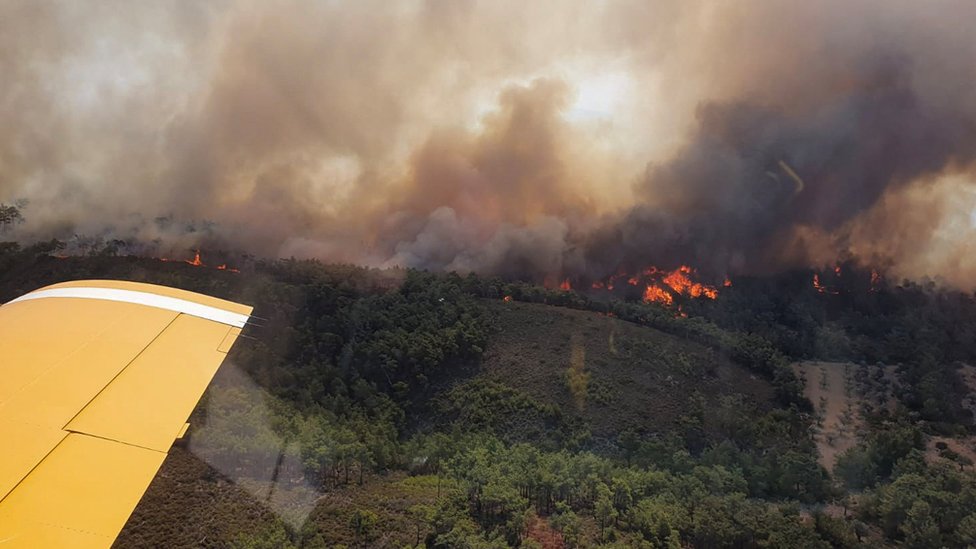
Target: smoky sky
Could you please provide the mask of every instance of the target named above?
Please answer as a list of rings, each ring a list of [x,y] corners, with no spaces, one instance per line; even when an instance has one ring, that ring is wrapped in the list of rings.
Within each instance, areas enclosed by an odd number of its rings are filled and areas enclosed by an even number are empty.
[[[601,277],[623,269],[691,263],[714,276],[824,264],[850,255],[908,276],[937,275],[958,286],[975,286],[976,262],[968,263],[973,223],[976,143],[976,42],[968,26],[976,17],[973,2],[832,1],[648,2],[368,1],[54,2],[11,0],[0,5],[0,201],[29,200],[13,236],[24,240],[81,235],[126,240],[136,250],[182,251],[219,246],[262,255],[526,276]]]

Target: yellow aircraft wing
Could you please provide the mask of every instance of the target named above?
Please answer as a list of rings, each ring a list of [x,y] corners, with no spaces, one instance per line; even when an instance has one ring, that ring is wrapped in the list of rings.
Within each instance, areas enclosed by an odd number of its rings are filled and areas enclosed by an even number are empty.
[[[0,450],[0,548],[109,548],[162,463],[173,441],[183,435],[188,417],[248,319],[250,307],[186,291],[152,285],[117,281],[79,281],[48,286],[0,306]]]

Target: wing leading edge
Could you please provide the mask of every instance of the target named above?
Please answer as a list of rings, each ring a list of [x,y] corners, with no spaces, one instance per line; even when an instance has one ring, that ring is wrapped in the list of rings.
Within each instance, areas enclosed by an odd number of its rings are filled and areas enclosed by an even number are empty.
[[[43,288],[0,306],[0,438],[7,446],[0,454],[0,547],[110,547],[160,466],[172,442],[183,434],[187,419],[246,322],[252,308],[190,292],[146,284],[112,281],[77,281]]]

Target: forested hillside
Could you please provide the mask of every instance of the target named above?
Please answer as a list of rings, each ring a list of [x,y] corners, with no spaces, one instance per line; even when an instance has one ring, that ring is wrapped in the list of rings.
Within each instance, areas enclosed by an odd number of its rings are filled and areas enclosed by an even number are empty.
[[[734,281],[715,300],[689,299],[681,305],[686,317],[665,306],[606,299],[514,281],[402,270],[378,270],[291,260],[265,261],[223,253],[213,266],[146,258],[118,257],[109,245],[82,257],[58,258],[58,242],[26,246],[0,244],[0,299],[5,301],[49,283],[81,278],[116,278],[170,285],[255,305],[255,324],[246,330],[191,419],[191,432],[170,454],[115,547],[639,547],[965,547],[976,542],[976,478],[965,456],[948,448],[925,452],[934,435],[963,444],[973,438],[970,390],[958,372],[976,353],[976,308],[972,296],[912,283],[869,285],[853,265],[827,295],[809,286],[810,272]],[[897,369],[892,405],[863,407],[856,445],[841,455],[833,472],[821,466],[814,436],[821,421],[818,404],[804,398],[803,383],[789,364],[811,358],[846,362],[866,380],[879,362]]]

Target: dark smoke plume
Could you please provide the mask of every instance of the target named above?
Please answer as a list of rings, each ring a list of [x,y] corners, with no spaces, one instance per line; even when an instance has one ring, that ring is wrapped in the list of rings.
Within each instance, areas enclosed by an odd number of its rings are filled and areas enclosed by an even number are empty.
[[[208,3],[66,2],[11,0],[0,6],[0,202],[30,201],[16,238],[69,238],[77,234],[125,241],[137,253],[166,253],[200,246],[244,249],[256,254],[525,276],[599,278],[624,269],[691,263],[712,276],[824,264],[848,255],[907,276],[937,275],[961,287],[976,286],[976,261],[969,260],[976,197],[973,164],[976,147],[975,42],[970,35],[976,4],[962,1],[912,2],[897,1],[591,2],[275,2],[228,0]]]

